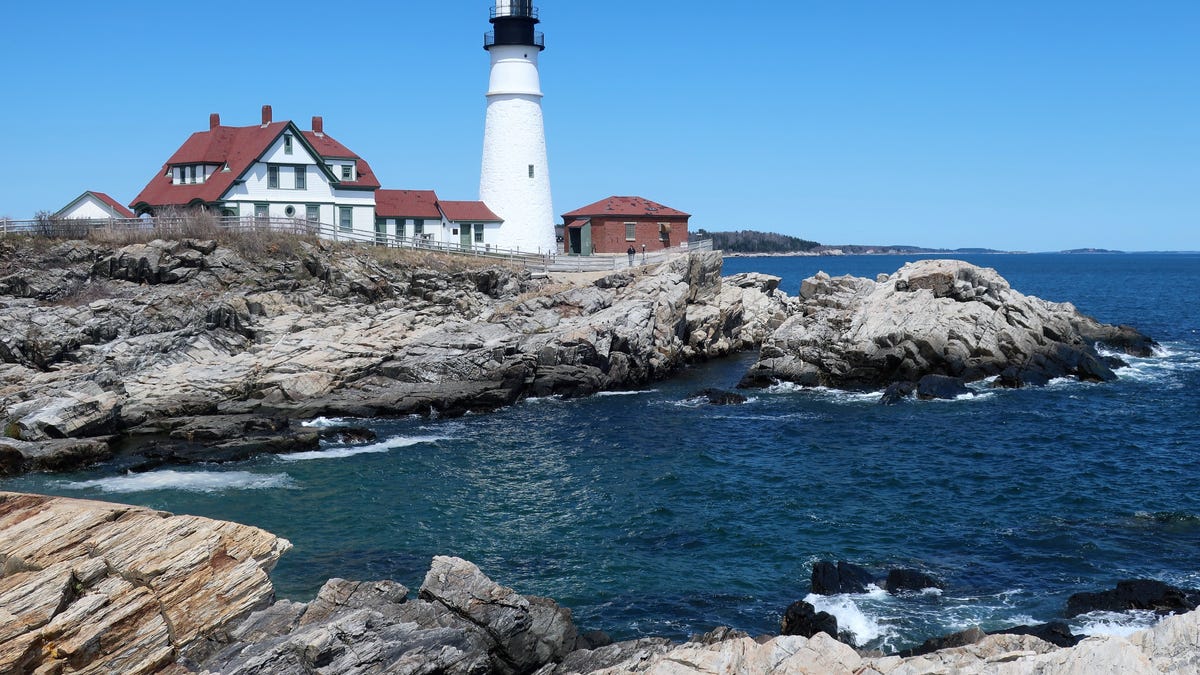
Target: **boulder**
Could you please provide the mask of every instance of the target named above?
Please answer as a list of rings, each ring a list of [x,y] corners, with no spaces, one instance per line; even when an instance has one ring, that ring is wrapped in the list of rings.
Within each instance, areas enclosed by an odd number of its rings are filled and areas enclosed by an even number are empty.
[[[1101,592],[1083,592],[1074,594],[1069,597],[1066,606],[1066,617],[1071,617],[1095,611],[1121,612],[1131,610],[1151,610],[1161,613],[1179,613],[1193,611],[1200,603],[1200,591],[1183,589],[1155,580],[1138,579],[1120,581],[1114,589]]]
[[[964,396],[973,396],[972,390],[967,387],[963,379],[944,375],[930,374],[921,378],[917,384],[916,391],[918,398],[922,400],[932,400],[936,399],[951,400]]]
[[[898,652],[898,657],[907,658],[928,654],[942,650],[976,644],[988,635],[975,625],[963,631],[940,637],[930,638],[917,647]]]
[[[910,593],[920,592],[927,589],[945,589],[944,583],[927,574],[913,569],[898,568],[890,570],[884,584],[884,589],[893,594]]]
[[[522,673],[531,671],[551,661],[559,661],[574,648],[577,632],[571,619],[571,611],[545,599],[522,597],[509,588],[500,586],[486,577],[476,566],[462,559],[440,556],[436,558],[421,587],[419,597],[427,602],[439,604],[470,623],[483,628],[494,642],[492,666],[498,673]]]
[[[811,637],[819,633],[823,633],[836,639],[838,635],[838,623],[836,617],[824,611],[818,612],[812,604],[804,601],[797,601],[788,607],[781,621],[780,635],[793,635]]]
[[[18,475],[27,472],[64,472],[75,471],[111,459],[114,453],[107,438],[63,439],[29,442],[0,438],[0,476]]]
[[[885,405],[895,405],[911,397],[917,391],[917,384],[910,382],[894,382],[888,385],[881,397],[879,403]]]
[[[848,593],[866,593],[869,585],[875,583],[876,579],[867,569],[840,560],[835,564],[828,561],[821,561],[814,564],[811,577],[812,592],[819,595],[830,595]]]
[[[1073,634],[1071,629],[1065,622],[1059,621],[1048,622],[1048,623],[1033,625],[1020,625],[994,631],[990,634],[1031,635],[1059,647],[1073,647],[1083,640],[1085,636],[1077,636]]]
[[[714,388],[708,388],[691,394],[687,398],[690,400],[704,400],[711,405],[739,405],[744,403],[748,400],[745,396],[732,392]]]

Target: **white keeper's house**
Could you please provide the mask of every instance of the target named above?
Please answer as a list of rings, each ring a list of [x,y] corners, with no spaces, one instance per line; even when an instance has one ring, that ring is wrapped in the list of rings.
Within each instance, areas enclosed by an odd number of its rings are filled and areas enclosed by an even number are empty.
[[[301,130],[293,121],[273,121],[271,106],[263,106],[261,124],[237,127],[222,125],[218,114],[211,114],[208,130],[191,134],[129,206],[138,214],[157,215],[169,210],[204,209],[222,216],[296,219],[327,224],[362,238],[376,237],[379,242],[395,237],[484,248],[496,247],[495,235],[503,221],[482,202],[442,202],[433,190],[383,190],[367,161],[325,133],[322,117],[313,117],[310,130]]]

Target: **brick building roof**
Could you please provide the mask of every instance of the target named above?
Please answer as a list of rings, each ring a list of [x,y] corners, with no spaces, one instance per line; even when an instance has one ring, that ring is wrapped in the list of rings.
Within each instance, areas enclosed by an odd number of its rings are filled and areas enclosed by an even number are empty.
[[[646,216],[651,217],[691,217],[688,214],[638,196],[613,196],[567,213],[563,215],[564,221],[576,218],[585,217],[619,216],[632,217]]]

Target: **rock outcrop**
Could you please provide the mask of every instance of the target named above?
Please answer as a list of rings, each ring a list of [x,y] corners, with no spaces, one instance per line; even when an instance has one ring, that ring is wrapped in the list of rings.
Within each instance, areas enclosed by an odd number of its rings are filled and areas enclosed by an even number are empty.
[[[993,270],[951,260],[928,260],[908,264],[894,274],[875,280],[819,274],[802,282],[798,310],[763,344],[760,358],[743,380],[743,387],[755,387],[785,381],[807,386],[880,389],[894,383],[922,383],[923,395],[934,397],[963,393],[954,381],[973,381],[994,376],[1001,387],[1044,383],[1055,377],[1070,376],[1089,381],[1114,380],[1113,366],[1121,364],[1101,356],[1094,346],[1099,343],[1135,356],[1149,356],[1154,342],[1130,327],[1105,325],[1079,313],[1072,304],[1049,302],[1017,292]],[[890,400],[897,400],[913,389],[889,391]],[[931,374],[952,380],[922,380]]]
[[[287,541],[256,528],[190,516],[176,516],[143,508],[79,500],[0,492],[0,673],[121,673],[125,675],[157,673],[174,662],[189,646],[205,641],[274,600],[274,591],[267,575],[281,555],[291,547]]]
[[[74,240],[39,252],[36,240],[0,249],[0,322],[7,327],[0,339],[0,436],[35,445],[5,445],[0,454],[0,472],[66,468],[107,456],[101,445],[85,452],[75,445],[50,460],[63,446],[51,442],[75,437],[154,446],[152,461],[190,461],[214,445],[213,459],[241,457],[258,447],[277,452],[308,448],[315,440],[294,427],[262,432],[274,420],[329,416],[452,415],[496,409],[528,396],[579,396],[663,378],[686,363],[755,347],[786,320],[794,301],[777,290],[779,278],[747,273],[722,280],[720,253],[696,253],[592,281],[566,282],[532,278],[526,270],[489,263],[485,265],[319,242],[290,241],[293,252],[240,252],[208,240],[155,241],[118,248]],[[254,433],[206,439],[180,430],[198,416],[251,416]]]

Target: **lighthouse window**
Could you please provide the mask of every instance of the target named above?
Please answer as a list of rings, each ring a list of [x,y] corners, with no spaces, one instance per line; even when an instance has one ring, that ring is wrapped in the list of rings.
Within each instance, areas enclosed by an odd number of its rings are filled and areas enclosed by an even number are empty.
[[[534,178],[535,176],[535,169],[534,165],[530,164],[532,165],[528,165],[528,174],[529,178]]]

